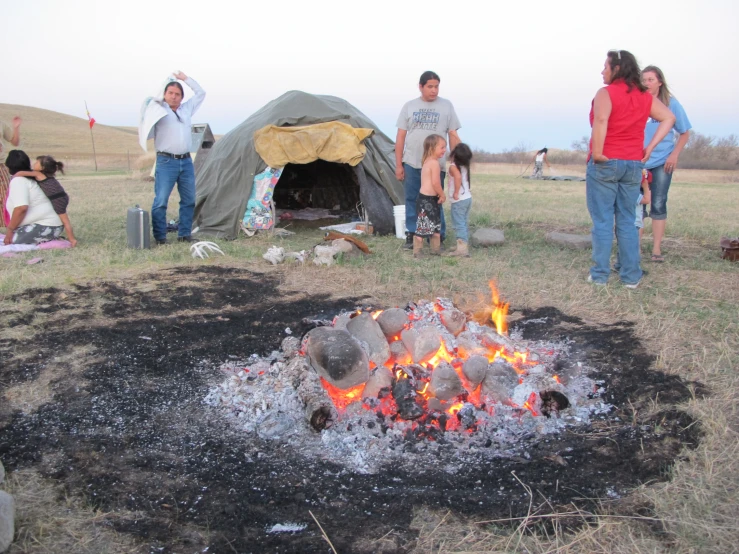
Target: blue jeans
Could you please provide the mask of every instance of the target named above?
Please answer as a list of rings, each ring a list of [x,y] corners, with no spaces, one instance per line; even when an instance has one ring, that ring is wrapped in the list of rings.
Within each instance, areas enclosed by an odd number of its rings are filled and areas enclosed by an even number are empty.
[[[634,207],[640,194],[641,172],[643,165],[640,161],[612,160],[603,163],[595,164],[592,160],[587,163],[586,188],[587,205],[593,224],[592,234],[593,262],[590,272],[592,280],[598,283],[606,283],[610,273],[609,265],[613,240],[614,216],[615,221],[619,262],[621,266],[619,272],[621,281],[626,284],[635,284],[641,280],[640,256],[638,231],[634,223]]]
[[[472,200],[472,198],[468,198],[463,200],[458,201],[451,204],[451,210],[452,222],[454,227],[456,238],[465,242],[468,242],[468,221]]]
[[[417,217],[416,208],[416,203],[421,187],[421,170],[413,167],[407,164],[403,163],[404,173],[405,177],[403,182],[405,191],[406,221],[406,229],[408,233],[415,233]],[[446,235],[446,229],[443,205],[440,206],[441,216],[441,238],[444,239]],[[445,172],[441,171],[441,183],[442,191],[444,188]]]
[[[161,155],[157,155],[154,186],[155,196],[152,208],[152,224],[154,239],[159,240],[166,240],[166,217],[168,200],[176,182],[180,197],[178,231],[178,236],[182,237],[191,235],[195,202],[195,177],[193,163],[191,158],[177,159]]]
[[[667,220],[667,208],[666,206],[669,188],[671,183],[672,173],[667,174],[664,170],[664,165],[651,169],[652,175],[652,182],[650,187],[651,193],[651,206],[650,217],[654,220]]]

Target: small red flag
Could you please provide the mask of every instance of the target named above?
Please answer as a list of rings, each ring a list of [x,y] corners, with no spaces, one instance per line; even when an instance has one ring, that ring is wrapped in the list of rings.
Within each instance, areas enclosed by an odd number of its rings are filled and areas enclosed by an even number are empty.
[[[86,112],[88,117],[90,130],[91,129],[92,129],[96,121],[95,120],[95,119],[90,116],[90,113],[86,103],[85,101]]]

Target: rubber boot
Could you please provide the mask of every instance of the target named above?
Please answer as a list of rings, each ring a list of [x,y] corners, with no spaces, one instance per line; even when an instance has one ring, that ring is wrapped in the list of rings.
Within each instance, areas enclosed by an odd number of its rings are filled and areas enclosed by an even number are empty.
[[[419,236],[414,236],[413,241],[413,258],[422,258],[423,256],[422,252],[423,248],[423,238]]]
[[[406,232],[406,241],[404,245],[403,246],[404,249],[409,249],[409,250],[413,248],[414,238],[414,233],[410,233]]]
[[[468,243],[460,239],[457,239],[457,245],[456,249],[450,252],[445,254],[445,256],[454,257],[470,257]]]
[[[433,235],[430,240],[431,250],[431,255],[437,256],[441,256],[441,243],[440,236],[436,235]]]

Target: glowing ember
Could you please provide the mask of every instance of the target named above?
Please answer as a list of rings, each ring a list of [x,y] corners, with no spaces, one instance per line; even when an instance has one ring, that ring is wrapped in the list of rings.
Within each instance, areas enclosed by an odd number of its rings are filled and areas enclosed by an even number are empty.
[[[515,411],[517,419],[527,412],[534,417],[546,415],[538,412],[540,400],[537,392],[526,391],[523,397],[518,392],[517,400],[513,401],[514,387],[528,387],[538,382],[541,369],[530,375],[530,369],[544,362],[553,352],[538,349],[530,353],[520,339],[507,337],[507,322],[508,303],[502,301],[494,283],[489,281],[493,305],[486,305],[484,310],[468,318],[468,322],[463,329],[464,337],[455,339],[460,332],[452,333],[439,315],[454,307],[446,298],[410,306],[406,310],[407,319],[403,328],[421,331],[437,329],[440,342],[438,349],[429,360],[414,365],[410,352],[416,345],[412,342],[402,348],[394,347],[395,352],[378,368],[370,361],[370,371],[391,371],[392,383],[384,387],[386,391],[363,398],[364,384],[344,391],[322,379],[323,385],[341,417],[345,414],[349,405],[359,402],[364,411],[375,412],[378,417],[386,417],[406,431],[412,431],[414,436],[437,440],[446,431],[473,432],[480,426],[475,422],[482,413],[488,418],[496,415],[495,403]],[[506,381],[493,379],[485,387],[480,379],[471,383],[463,369],[469,357],[483,355],[490,364],[499,363],[497,370],[517,374],[514,385],[504,393],[510,395],[507,400],[496,395],[499,387],[506,387]],[[442,362],[449,364],[457,375],[460,392],[454,398],[434,397],[445,385],[431,385],[432,376]],[[384,310],[356,310],[357,314],[366,313],[377,319]],[[548,382],[562,385],[559,377],[550,373]],[[386,338],[391,346],[402,338],[396,335]],[[444,383],[450,377],[439,377],[439,383]],[[498,336],[492,334],[493,325]]]
[[[533,416],[538,416],[539,414],[534,410],[533,406],[535,405],[537,396],[535,392],[532,392],[529,397],[528,400],[524,403],[523,408],[530,411]]]
[[[361,396],[365,386],[365,384],[361,384],[346,390],[335,387],[323,378],[321,378],[322,384],[337,409],[343,412],[349,404],[361,400]]]

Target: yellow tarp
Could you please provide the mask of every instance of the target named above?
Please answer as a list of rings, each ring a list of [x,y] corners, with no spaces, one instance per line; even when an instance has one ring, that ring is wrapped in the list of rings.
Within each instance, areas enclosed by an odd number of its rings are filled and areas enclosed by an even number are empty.
[[[362,141],[374,133],[373,129],[357,128],[338,121],[333,121],[306,126],[280,127],[273,125],[265,126],[254,133],[254,144],[257,152],[269,167],[276,168],[283,167],[289,163],[306,164],[319,159],[336,163],[344,163],[354,166],[358,165],[365,156],[366,148]]]

